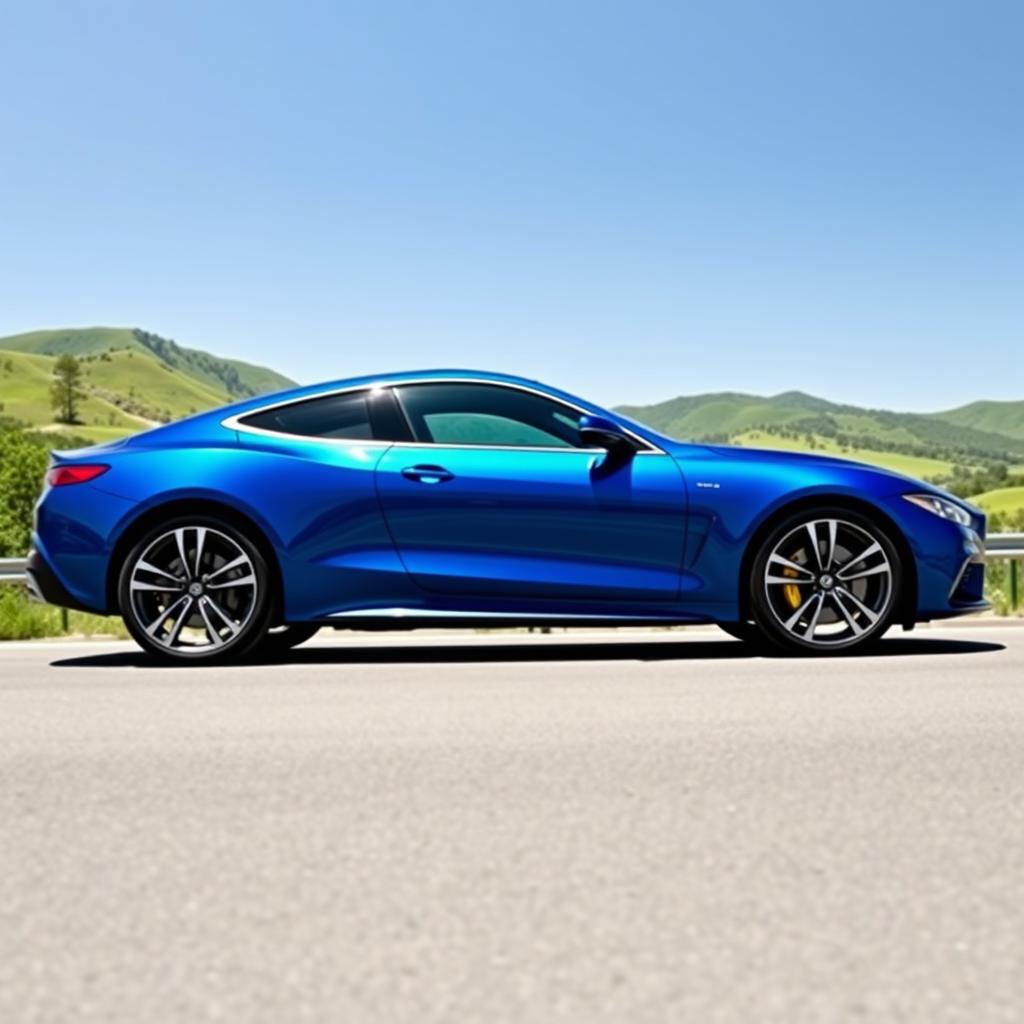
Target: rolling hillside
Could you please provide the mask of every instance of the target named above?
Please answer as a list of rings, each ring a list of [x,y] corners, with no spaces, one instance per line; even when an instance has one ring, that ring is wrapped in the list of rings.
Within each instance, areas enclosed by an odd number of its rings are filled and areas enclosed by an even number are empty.
[[[52,356],[70,354],[81,357],[119,350],[145,354],[216,391],[234,397],[244,397],[289,387],[295,382],[270,369],[236,360],[220,358],[199,350],[186,348],[169,339],[135,328],[92,327],[37,331],[0,338],[0,350]]]
[[[98,327],[34,332],[0,338],[0,418],[54,435],[53,446],[85,440],[102,440],[142,430],[155,424],[228,403],[236,398],[290,387],[292,381],[270,369],[185,348],[159,336],[135,329]],[[68,425],[54,423],[49,396],[55,360],[61,354],[74,354],[81,362],[86,396],[80,404],[79,423]]]
[[[1024,403],[981,403],[934,415],[902,413],[837,404],[798,392],[787,392],[772,397],[727,393],[681,397],[649,406],[621,406],[618,410],[671,436],[694,440],[731,441],[755,430],[764,436],[759,441],[766,448],[777,440],[802,441],[805,448],[812,446],[855,449],[859,452],[890,453],[951,463],[971,465],[987,461],[1020,462],[1024,451]],[[1001,407],[995,411],[981,407]]]
[[[978,401],[947,412],[935,414],[935,418],[940,419],[953,425],[986,431],[1024,440],[1024,401]]]
[[[0,416],[31,427],[50,429],[63,429],[54,423],[49,401],[49,390],[53,375],[55,357],[0,351]],[[80,403],[80,418],[83,425],[73,427],[77,435],[97,439],[121,435],[143,429],[150,425],[150,420],[130,415],[111,402],[91,393]]]

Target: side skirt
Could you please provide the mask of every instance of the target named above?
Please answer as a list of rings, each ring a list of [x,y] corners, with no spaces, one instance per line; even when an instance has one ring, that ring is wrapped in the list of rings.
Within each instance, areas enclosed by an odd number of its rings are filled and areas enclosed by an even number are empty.
[[[634,626],[677,626],[713,622],[708,617],[652,616],[648,615],[632,617],[606,614],[566,615],[558,613],[535,613],[484,611],[430,610],[419,608],[392,607],[388,608],[360,609],[337,613],[325,621],[325,625],[338,629],[391,630],[427,628],[507,628],[540,627],[581,628],[600,626],[612,628]]]

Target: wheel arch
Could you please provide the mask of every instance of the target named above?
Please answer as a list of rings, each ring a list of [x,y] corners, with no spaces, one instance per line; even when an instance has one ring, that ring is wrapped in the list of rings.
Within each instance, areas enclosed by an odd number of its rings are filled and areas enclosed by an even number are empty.
[[[271,591],[273,602],[272,622],[276,623],[283,607],[283,577],[276,551],[265,531],[254,519],[238,509],[213,499],[203,498],[179,498],[147,508],[123,528],[114,544],[108,564],[105,588],[107,607],[113,614],[118,612],[118,582],[124,561],[132,547],[148,530],[179,516],[200,515],[221,519],[243,532],[256,545],[267,564],[271,577]]]
[[[739,605],[741,616],[744,621],[750,617],[750,589],[748,583],[753,563],[764,540],[783,521],[801,512],[823,507],[845,509],[862,514],[884,531],[896,548],[900,558],[901,580],[896,621],[907,627],[912,626],[916,618],[918,582],[916,564],[911,547],[900,527],[882,509],[868,501],[845,494],[817,493],[795,499],[772,510],[756,526],[746,546],[741,560],[738,583]]]

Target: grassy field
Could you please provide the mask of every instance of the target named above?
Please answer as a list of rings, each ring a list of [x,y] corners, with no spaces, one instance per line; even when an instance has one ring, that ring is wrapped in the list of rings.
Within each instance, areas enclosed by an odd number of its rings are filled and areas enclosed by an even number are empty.
[[[21,640],[66,635],[105,635],[124,637],[128,635],[122,621],[115,617],[103,617],[75,611],[67,612],[67,627],[65,631],[61,610],[57,607],[30,602],[23,588],[15,585],[4,585],[0,590],[0,640]]]
[[[0,400],[2,415],[22,421],[32,426],[45,428],[53,425],[53,413],[49,398],[54,361],[52,357],[4,351],[0,351]],[[111,402],[95,395],[88,395],[80,404],[80,417],[84,426],[111,428],[121,435],[142,429],[149,424],[138,417],[129,415]]]
[[[971,498],[972,502],[991,514],[998,513],[1012,514],[1024,508],[1024,487],[1009,487],[988,491]]]
[[[54,356],[69,354],[79,357],[121,347],[142,348],[130,328],[94,327],[35,331],[3,338],[7,345],[0,344],[0,348],[7,348],[25,353]]]
[[[168,412],[172,418],[179,418],[201,410],[225,404],[231,400],[228,394],[174,370],[144,352],[118,351],[109,354],[106,359],[95,359],[83,364],[86,381],[98,389],[130,397],[135,396],[146,405]]]
[[[937,459],[856,448],[842,448],[829,438],[815,437],[815,447],[810,449],[805,440],[782,437],[759,431],[750,431],[738,436],[731,442],[750,447],[759,447],[778,450],[809,451],[815,453],[843,457],[879,466],[917,478],[934,477],[950,472],[952,468],[951,463]]]
[[[219,395],[228,394],[240,397],[250,394],[260,394],[290,386],[294,382],[275,371],[235,359],[225,359],[200,350],[183,347],[168,339],[133,328],[89,327],[37,331],[0,338],[0,349],[27,354],[54,356],[69,354],[82,358],[116,350],[146,356],[167,367],[168,371],[185,378]]]
[[[0,350],[0,414],[44,430],[66,431],[95,440],[104,440],[146,429],[158,419],[175,419],[230,402],[228,394],[169,367],[144,351],[133,350],[112,352],[102,358],[90,357],[82,361],[84,398],[79,409],[80,423],[70,426],[54,423],[50,393],[55,357]],[[118,406],[118,402],[125,403],[132,412]]]

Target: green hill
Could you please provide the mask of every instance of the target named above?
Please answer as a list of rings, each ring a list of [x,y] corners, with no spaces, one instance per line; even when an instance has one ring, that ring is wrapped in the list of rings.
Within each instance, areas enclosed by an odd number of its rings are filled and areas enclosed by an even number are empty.
[[[957,426],[982,430],[1024,440],[1024,401],[978,401],[949,411],[935,414],[935,418]]]
[[[958,423],[948,418],[965,410],[933,415],[896,412],[837,404],[797,392],[788,392],[771,397],[726,393],[680,397],[650,406],[621,406],[620,411],[671,436],[694,440],[727,441],[752,430],[782,438],[827,440],[837,446],[881,453],[887,452],[950,463],[975,464],[989,461],[1020,462],[1024,451],[1024,403],[978,403],[974,405],[1003,405],[999,416],[975,417],[976,424]],[[1004,428],[1000,432],[990,428],[997,424]]]
[[[25,426],[53,430],[66,429],[54,423],[49,397],[55,357],[0,351],[0,416],[8,420],[13,420]],[[76,425],[72,428],[78,436],[99,440],[111,436],[118,436],[144,429],[152,423],[147,418],[131,415],[112,402],[90,391],[80,404],[80,417],[82,428]]]
[[[0,338],[0,416],[6,421],[54,435],[52,445],[58,447],[87,440],[98,441],[142,430],[152,425],[228,403],[233,399],[289,387],[293,382],[273,370],[179,346],[175,342],[138,329],[99,327],[91,328],[38,331]],[[50,400],[50,389],[56,357],[66,354],[76,355],[82,365],[84,397],[79,406],[78,422],[70,425],[54,423]]]
[[[199,350],[186,348],[169,339],[135,328],[90,327],[35,331],[0,338],[0,350],[52,356],[70,354],[81,357],[115,351],[132,351],[145,354],[218,392],[233,397],[245,397],[290,387],[294,382],[275,371],[238,360],[221,358]]]
[[[1018,486],[995,489],[973,496],[972,501],[977,504],[991,514],[1012,514],[1024,508],[1024,486]]]

